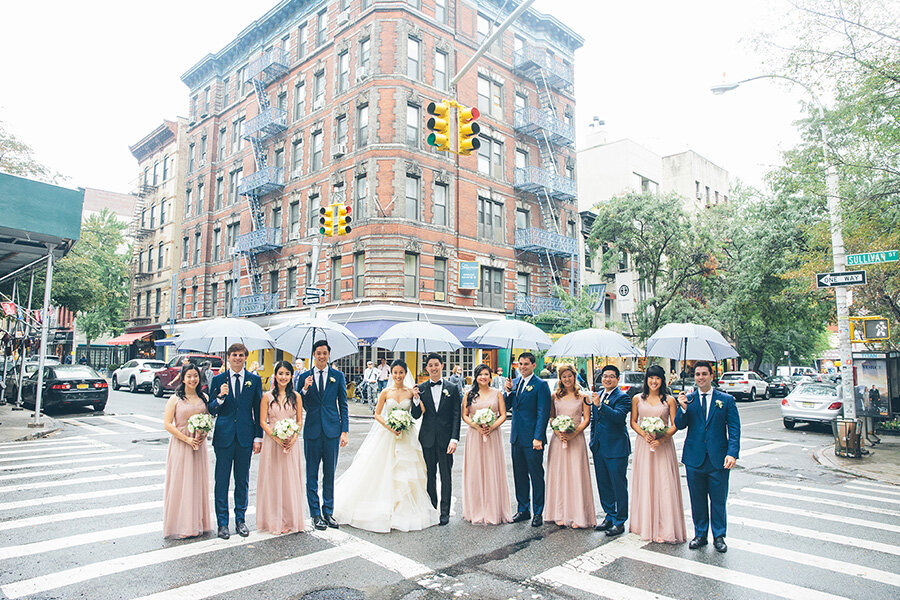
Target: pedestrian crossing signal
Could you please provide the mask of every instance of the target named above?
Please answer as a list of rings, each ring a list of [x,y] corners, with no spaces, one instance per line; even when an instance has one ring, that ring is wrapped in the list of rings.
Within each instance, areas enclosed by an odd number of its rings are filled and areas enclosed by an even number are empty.
[[[481,130],[480,126],[476,121],[480,116],[480,111],[475,107],[467,107],[460,105],[458,108],[458,153],[465,156],[470,155],[481,147],[481,142],[477,137]]]
[[[330,237],[335,235],[334,205],[328,205],[330,206],[320,208],[320,216],[319,221],[320,225],[319,232],[325,236]]]
[[[451,104],[446,100],[439,102],[430,102],[426,108],[428,114],[432,115],[425,124],[430,131],[426,139],[427,143],[439,150],[446,151],[450,150],[449,112]]]

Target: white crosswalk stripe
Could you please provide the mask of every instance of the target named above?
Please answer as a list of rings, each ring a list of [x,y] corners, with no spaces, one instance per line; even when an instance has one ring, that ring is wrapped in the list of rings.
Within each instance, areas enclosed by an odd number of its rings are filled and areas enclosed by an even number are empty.
[[[100,447],[104,447],[95,441],[89,440],[81,440],[71,442],[65,445],[55,446],[47,450],[54,452],[64,450],[79,450]],[[41,452],[45,448],[19,448],[17,449],[6,449],[0,450],[0,457],[4,457],[18,455],[41,456]]]
[[[900,504],[900,499],[895,499],[856,493],[833,489],[828,489],[817,487],[768,481],[764,481],[759,484],[805,492],[812,492],[829,495],[833,495],[865,500],[896,504]]]
[[[92,434],[107,435],[114,435],[116,432],[110,429],[105,428],[82,421],[84,420],[73,418],[64,418],[60,420],[64,423],[74,426],[79,429]]]
[[[113,515],[162,508],[163,504],[162,500],[100,508],[66,512],[12,520],[0,521],[0,531],[21,528],[41,526],[64,521],[91,518],[104,518]]]
[[[822,498],[786,493],[765,489],[743,488],[742,492],[755,494],[791,500],[795,502],[821,504],[836,507],[879,514],[896,517],[900,517],[900,511],[885,509],[833,500],[829,498]]]
[[[165,469],[159,469],[150,471],[141,471],[113,474],[56,481],[49,481],[21,484],[17,484],[9,486],[0,486],[0,493],[16,492],[20,491],[36,489],[42,489],[74,485],[131,479],[155,477],[165,475]],[[153,464],[161,464],[157,462]]]
[[[807,510],[794,507],[764,503],[738,498],[729,498],[728,505],[742,506],[760,509],[769,512],[776,512],[840,523],[853,526],[879,529],[896,533],[900,533],[900,526],[889,523],[883,523],[865,519],[861,519],[850,516],[825,513]]]
[[[131,453],[120,454],[125,451],[118,449],[112,449],[108,455],[100,456],[90,456],[86,458],[80,458],[48,461],[43,459],[38,463],[14,464],[0,465],[0,472],[4,472],[13,470],[32,469],[36,467],[52,467],[64,465],[90,463],[108,461],[118,461],[124,459],[138,458],[143,456],[141,454]]]
[[[112,424],[120,425],[140,431],[145,432],[150,432],[159,433],[165,430],[161,427],[151,427],[137,423],[132,422],[127,419],[106,415],[97,418]]]
[[[122,453],[126,451],[118,448],[109,448],[96,446],[98,447],[85,447],[85,449],[74,451],[67,451],[59,453],[55,452],[50,454],[45,454],[38,456],[30,455],[26,457],[21,456],[8,458],[0,458],[0,469],[5,468],[4,464],[9,463],[19,463],[23,460],[43,460],[51,458],[55,458],[81,456],[101,454]]]
[[[40,478],[49,476],[64,475],[108,469],[111,465],[89,465],[91,466],[76,467],[61,469],[56,469],[39,472],[20,473],[8,475],[0,475],[0,481],[5,481],[27,479]],[[139,466],[160,465],[165,463],[161,461],[138,461],[134,462],[117,463],[114,467],[126,467],[131,468]]]
[[[41,498],[0,503],[0,510],[8,510],[62,503],[124,495],[157,492],[163,489],[164,485],[162,483],[122,488],[117,488],[106,490],[98,490],[87,492],[80,492],[56,496],[46,497]]]

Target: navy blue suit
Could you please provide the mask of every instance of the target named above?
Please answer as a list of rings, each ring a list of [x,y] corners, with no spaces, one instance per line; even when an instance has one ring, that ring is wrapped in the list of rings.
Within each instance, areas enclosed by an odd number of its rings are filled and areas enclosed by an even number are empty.
[[[740,420],[734,397],[714,389],[708,399],[708,418],[703,413],[699,389],[689,395],[693,400],[684,412],[679,406],[673,423],[679,430],[688,428],[683,449],[682,462],[685,466],[696,537],[706,538],[711,522],[713,537],[726,536],[726,504],[730,471],[724,468],[725,456],[739,457],[740,441]]]
[[[605,512],[605,518],[617,526],[624,525],[628,517],[627,467],[631,448],[626,426],[631,412],[631,398],[617,386],[599,406],[592,406],[590,446],[594,461],[595,474],[602,508]],[[600,392],[602,399],[605,390]]]
[[[236,521],[244,521],[248,502],[250,464],[254,439],[262,437],[259,415],[262,392],[261,377],[243,370],[243,384],[240,390],[236,390],[230,368],[212,378],[208,408],[210,415],[217,416],[212,441],[216,457],[215,472],[215,507],[218,527],[227,527],[229,522],[228,509],[228,498],[229,478],[233,472],[234,482],[234,509]],[[220,405],[216,396],[223,383],[229,383],[229,392]]]
[[[340,445],[340,435],[349,431],[349,417],[344,373],[328,366],[324,392],[319,390],[314,369],[302,373],[299,378],[301,391],[308,376],[313,376],[314,382],[306,392],[301,392],[306,417],[303,431],[306,466],[306,483],[307,497],[311,518],[319,517],[323,512],[327,515],[333,514],[334,502],[333,494],[335,473]],[[318,490],[318,482],[320,463],[322,470],[322,497],[321,506]]]
[[[541,515],[543,511],[545,493],[543,459],[543,450],[533,450],[533,440],[540,440],[546,447],[546,431],[550,413],[551,400],[549,385],[536,375],[532,375],[530,381],[518,391],[523,378],[518,376],[513,382],[513,390],[505,395],[507,405],[512,409],[511,452],[514,475],[515,493],[519,512],[528,512],[531,507],[534,516]]]

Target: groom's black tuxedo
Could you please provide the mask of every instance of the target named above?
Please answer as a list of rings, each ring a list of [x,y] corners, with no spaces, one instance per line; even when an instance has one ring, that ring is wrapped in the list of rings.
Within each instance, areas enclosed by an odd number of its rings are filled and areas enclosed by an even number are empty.
[[[427,490],[433,505],[437,508],[438,504],[436,482],[438,468],[441,475],[441,488],[440,511],[442,517],[449,517],[452,489],[452,471],[453,455],[447,453],[450,442],[459,439],[461,414],[461,392],[459,387],[451,383],[446,379],[442,379],[440,383],[441,388],[440,397],[436,399],[434,395],[437,384],[429,380],[419,386],[420,394],[418,406],[414,401],[410,411],[414,418],[422,417],[424,408],[424,416],[420,427],[419,438],[426,464]]]

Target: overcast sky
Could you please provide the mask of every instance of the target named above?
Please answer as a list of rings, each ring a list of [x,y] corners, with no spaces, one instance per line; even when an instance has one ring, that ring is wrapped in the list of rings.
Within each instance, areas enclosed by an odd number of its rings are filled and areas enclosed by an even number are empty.
[[[138,4],[118,0],[46,1],[5,3],[0,31],[0,56],[5,57],[0,88],[0,118],[9,130],[33,147],[39,161],[69,177],[67,185],[129,192],[136,177],[137,165],[127,149],[167,118],[187,114],[187,90],[179,76],[208,53],[217,51],[274,5],[275,0],[162,0]],[[576,56],[576,113],[580,141],[594,115],[606,121],[610,140],[629,137],[664,155],[692,148],[742,180],[759,185],[767,168],[779,161],[779,153],[799,140],[792,122],[800,117],[799,93],[767,81],[756,82],[722,96],[713,96],[708,88],[725,74],[732,80],[760,74],[762,67],[747,42],[754,32],[780,26],[785,0],[742,2],[731,0],[633,0],[626,2],[583,0],[537,0],[535,8],[559,18],[587,40]]]

